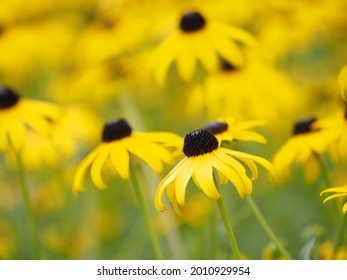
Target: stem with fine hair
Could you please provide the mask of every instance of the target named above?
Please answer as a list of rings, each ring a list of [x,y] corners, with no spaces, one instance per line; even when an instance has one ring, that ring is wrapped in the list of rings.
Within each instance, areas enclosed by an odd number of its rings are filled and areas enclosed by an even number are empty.
[[[33,251],[34,257],[36,259],[41,259],[40,245],[38,236],[35,223],[35,217],[34,212],[31,201],[27,183],[25,171],[22,161],[20,157],[21,156],[16,153],[15,154],[17,163],[19,182],[25,206],[25,208],[27,216],[30,229],[33,248],[34,253]]]
[[[265,218],[262,214],[254,201],[251,196],[249,196],[245,198],[248,203],[253,211],[256,217],[272,241],[277,247],[281,254],[289,260],[290,258],[291,260],[291,255],[290,255],[276,236],[271,228]]]
[[[152,223],[148,208],[147,207],[142,191],[137,178],[135,172],[134,168],[130,162],[130,176],[135,192],[137,200],[147,228],[150,238],[156,257],[159,261],[163,259],[163,255],[161,249],[159,240]]]

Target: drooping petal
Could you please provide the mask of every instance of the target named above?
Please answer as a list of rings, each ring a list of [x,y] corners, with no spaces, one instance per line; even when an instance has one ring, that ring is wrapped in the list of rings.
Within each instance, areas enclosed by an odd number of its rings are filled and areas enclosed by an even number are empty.
[[[99,152],[91,166],[90,171],[91,178],[93,182],[99,189],[103,189],[107,188],[107,186],[104,182],[101,175],[101,170],[109,154],[109,145],[107,144],[101,144],[102,148]]]
[[[342,186],[344,187],[337,187],[329,188],[325,190],[324,190],[319,194],[321,195],[325,193],[331,192],[346,193],[347,193],[347,186]]]
[[[215,150],[211,155],[210,159],[213,166],[215,168],[218,170],[233,183],[241,198],[242,198],[252,193],[252,183],[250,179],[246,176],[244,167],[238,162],[234,159],[226,155],[219,150]]]
[[[206,157],[206,155],[202,155],[195,158],[195,162],[194,163],[195,167],[194,169],[195,177],[199,186],[203,191],[206,195],[214,199],[219,199],[221,195],[220,194],[215,184],[214,178],[213,175],[213,170],[211,162],[209,159],[209,153]]]
[[[75,192],[82,191],[83,189],[83,181],[86,170],[88,169],[98,155],[101,149],[102,150],[103,149],[102,145],[100,145],[89,154],[82,160],[78,166],[74,177],[73,184],[73,191]]]
[[[275,172],[273,167],[271,163],[268,161],[260,157],[252,155],[242,152],[228,149],[222,148],[221,148],[224,152],[228,154],[237,157],[235,158],[240,158],[241,160],[248,159],[253,161],[265,168],[268,172],[272,179],[273,178],[275,177]]]
[[[188,158],[185,158],[179,162],[162,180],[159,184],[156,192],[155,199],[155,205],[156,209],[160,211],[165,211],[166,207],[163,202],[163,198],[162,197],[165,190],[168,186],[170,184],[176,179],[177,175],[180,171],[181,167],[187,159]]]
[[[323,202],[324,203],[332,199],[342,197],[347,196],[347,193],[339,193],[337,194],[331,195],[324,199]]]
[[[175,191],[177,203],[182,207],[185,203],[185,197],[186,189],[188,182],[192,175],[194,166],[194,163],[191,158],[188,158],[182,165],[180,169],[180,171],[177,175],[175,183]]]
[[[129,155],[127,151],[123,146],[121,141],[116,141],[112,143],[110,143],[110,145],[109,152],[111,161],[117,171],[122,179],[128,179],[129,175]]]

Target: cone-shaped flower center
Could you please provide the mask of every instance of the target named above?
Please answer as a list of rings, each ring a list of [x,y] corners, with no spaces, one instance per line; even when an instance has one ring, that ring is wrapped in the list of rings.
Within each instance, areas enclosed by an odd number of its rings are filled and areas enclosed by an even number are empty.
[[[208,131],[214,135],[219,134],[225,132],[228,128],[228,124],[224,122],[216,121],[212,121],[214,122],[211,122],[206,125],[202,128]]]
[[[187,134],[184,139],[183,153],[188,157],[197,156],[204,154],[209,153],[218,148],[218,141],[216,137],[208,131],[204,129],[200,129]]]
[[[312,131],[311,125],[318,119],[314,118],[305,118],[307,119],[303,119],[297,122],[294,126],[293,134],[295,135],[310,132]]]
[[[12,90],[8,88],[0,88],[0,109],[2,109],[9,108],[13,106],[18,102],[19,98],[18,94],[17,94]]]
[[[206,22],[204,18],[200,13],[193,11],[192,12],[188,12],[183,15],[180,22],[180,29],[185,32],[194,32],[199,30],[203,28],[204,27]]]
[[[102,135],[102,141],[105,142],[112,142],[112,141],[121,139],[130,135],[132,131],[132,130],[128,123],[123,119],[117,119],[119,120],[112,121],[105,124]]]
[[[223,59],[221,59],[220,64],[221,69],[226,72],[233,71],[237,70],[238,68],[232,64],[227,61]]]

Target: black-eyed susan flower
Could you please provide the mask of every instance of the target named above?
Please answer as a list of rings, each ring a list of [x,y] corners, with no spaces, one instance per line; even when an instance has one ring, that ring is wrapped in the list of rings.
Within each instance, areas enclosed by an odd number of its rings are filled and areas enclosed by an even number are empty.
[[[213,134],[220,142],[225,141],[231,141],[235,140],[244,141],[252,141],[262,143],[266,143],[266,139],[260,134],[254,131],[250,130],[255,127],[264,125],[265,121],[262,120],[248,121],[237,123],[234,119],[230,118],[222,118],[211,122],[205,125],[204,128]]]
[[[152,61],[154,78],[158,84],[163,85],[166,79],[167,73],[171,64],[175,61],[180,76],[183,80],[187,81],[191,80],[194,74],[196,66],[196,62],[200,61],[203,67],[208,71],[212,71],[216,70],[219,64],[219,55],[234,65],[243,65],[245,57],[238,43],[248,46],[254,45],[255,40],[251,34],[241,29],[216,22],[212,20],[207,20],[199,11],[190,11],[183,14],[180,20],[179,29],[175,32],[160,45]]]
[[[328,196],[328,197],[324,199],[324,203],[332,199],[337,198],[343,197],[347,197],[347,186],[343,186],[341,187],[337,187],[329,188],[325,190],[320,193],[322,195],[328,193],[333,193],[333,194]],[[347,211],[347,202],[345,202],[342,208],[342,212],[345,214]]]
[[[116,171],[123,180],[129,178],[129,170],[130,154],[134,155],[146,162],[152,169],[159,173],[163,170],[164,163],[169,163],[171,159],[171,155],[169,151],[158,143],[163,143],[169,146],[175,146],[176,141],[181,142],[181,138],[171,133],[161,132],[133,132],[132,129],[124,119],[120,119],[105,123],[102,134],[102,143],[83,159],[79,165],[76,172],[73,184],[73,189],[75,192],[83,190],[83,179],[86,172],[89,167],[92,181],[99,189],[105,189],[106,185],[103,180],[101,175],[101,171],[106,161],[110,160]]]
[[[61,109],[56,105],[46,102],[37,100],[21,98],[16,92],[9,88],[3,87],[5,88],[0,88],[0,150],[7,150],[12,149],[17,153],[22,150],[26,142],[27,134],[29,129],[36,132],[47,136],[51,131],[52,127],[52,123],[56,122],[61,117]]]
[[[232,182],[241,198],[251,195],[252,191],[252,181],[246,174],[246,169],[238,160],[244,163],[251,169],[255,178],[258,172],[256,162],[273,174],[273,170],[271,164],[263,158],[232,150],[220,147],[217,138],[205,129],[200,129],[187,134],[184,139],[183,152],[185,156],[169,173],[160,183],[157,190],[155,198],[155,206],[160,211],[164,211],[166,207],[163,202],[163,194],[166,189],[170,203],[173,203],[176,212],[180,213],[179,207],[185,205],[185,195],[188,182],[192,176],[196,185],[208,196],[214,199],[219,199],[221,196],[213,176],[215,169]]]
[[[286,179],[290,173],[291,166],[295,164],[303,164],[305,167],[305,173],[306,179],[310,181],[316,178],[320,171],[320,165],[317,156],[322,154],[326,151],[329,144],[336,138],[336,134],[328,131],[317,129],[314,125],[317,120],[316,118],[306,118],[297,122],[294,126],[292,137],[286,141],[282,147],[278,150],[273,159],[273,163],[277,176],[282,179]]]

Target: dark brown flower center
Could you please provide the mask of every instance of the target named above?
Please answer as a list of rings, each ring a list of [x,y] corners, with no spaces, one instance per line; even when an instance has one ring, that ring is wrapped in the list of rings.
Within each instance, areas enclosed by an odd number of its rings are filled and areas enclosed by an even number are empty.
[[[317,119],[313,117],[311,118],[306,118],[299,121],[294,125],[293,134],[294,135],[301,134],[311,132],[314,130],[311,127],[311,126]]]
[[[5,88],[0,88],[0,109],[4,109],[9,108],[15,105],[19,100],[19,95],[12,90],[8,88],[4,87]]]
[[[203,129],[207,130],[208,131],[214,135],[219,134],[225,132],[228,128],[228,124],[224,122],[217,121],[213,121],[204,126]]]
[[[220,66],[222,70],[226,72],[238,70],[238,68],[224,59],[221,59],[220,62]]]
[[[204,129],[200,129],[187,134],[184,139],[183,153],[188,157],[197,156],[209,153],[218,148],[218,141],[216,137],[208,131]]]
[[[199,12],[193,11],[192,12],[188,12],[183,15],[180,22],[180,29],[185,32],[194,32],[199,30],[203,28],[204,27],[206,22],[204,18]]]
[[[102,134],[102,141],[105,142],[111,142],[115,140],[119,140],[125,137],[130,136],[132,130],[128,123],[123,119],[117,119],[119,120],[112,121],[105,124],[104,127]]]

